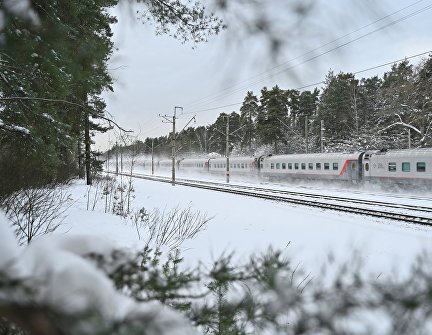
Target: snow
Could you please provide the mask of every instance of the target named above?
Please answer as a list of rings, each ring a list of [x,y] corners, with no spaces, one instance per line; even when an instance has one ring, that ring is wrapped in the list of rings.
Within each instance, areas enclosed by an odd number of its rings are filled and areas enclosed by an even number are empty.
[[[13,14],[18,16],[29,21],[30,22],[35,25],[39,25],[40,24],[40,20],[36,12],[32,7],[31,2],[28,0],[4,0],[3,3],[5,9]]]
[[[360,252],[366,270],[371,273],[391,276],[395,273],[402,275],[408,271],[412,263],[421,251],[432,251],[430,243],[432,232],[430,228],[363,216],[347,215],[332,211],[322,210],[211,191],[138,179],[134,179],[135,198],[132,205],[133,209],[143,207],[149,211],[158,208],[190,207],[213,218],[207,225],[206,229],[193,239],[185,242],[181,248],[187,266],[193,266],[200,262],[210,264],[222,254],[234,252],[238,259],[248,258],[250,254],[266,250],[270,247],[283,250],[292,258],[309,271],[313,271],[328,263],[329,257],[339,259],[340,263],[348,261],[356,252]],[[94,236],[106,238],[132,250],[143,246],[143,241],[139,241],[135,228],[132,223],[100,211],[85,211],[86,203],[83,197],[87,192],[86,186],[77,183],[73,189],[75,199],[82,199],[70,212],[60,233],[67,231],[74,234],[84,233]],[[331,195],[350,195],[356,198],[364,198],[424,205],[430,204],[430,198],[411,198],[402,194],[393,199],[388,194],[371,190],[367,191],[333,190],[328,188],[326,192]],[[319,188],[311,188],[307,191],[322,192]],[[277,188],[285,188],[280,184],[271,186]],[[233,183],[245,183],[234,178]]]
[[[0,215],[0,230],[2,242],[0,246],[0,271],[11,280],[24,280],[36,293],[33,297],[37,303],[50,306],[67,314],[83,313],[90,310],[96,310],[106,320],[114,322],[129,320],[146,320],[146,334],[192,334],[196,333],[186,320],[177,313],[159,303],[138,303],[118,292],[110,279],[89,260],[81,257],[86,254],[109,255],[116,250],[114,246],[105,240],[90,236],[65,235],[61,236],[46,236],[39,238],[20,251],[4,215]],[[2,292],[0,299],[8,301],[14,299],[14,293],[9,298],[6,292]]]
[[[359,260],[364,270],[373,277],[402,277],[407,274],[418,255],[423,252],[431,252],[432,229],[363,216],[347,215],[336,212],[241,196],[138,179],[133,179],[134,195],[131,208],[137,209],[190,208],[213,218],[197,236],[181,244],[181,255],[185,260],[184,267],[195,267],[199,264],[209,267],[222,255],[234,253],[234,264],[248,259],[252,253],[266,251],[269,247],[280,250],[313,278],[320,275],[323,268],[330,270],[336,265]],[[4,216],[0,212],[0,272],[5,273],[11,279],[26,279],[29,284],[39,288],[36,293],[37,302],[60,308],[67,313],[81,312],[90,308],[96,309],[109,321],[151,319],[149,334],[191,334],[195,332],[179,314],[158,303],[137,303],[117,291],[106,275],[144,246],[144,241],[139,240],[136,228],[130,220],[104,212],[104,199],[99,199],[94,210],[87,210],[87,206],[94,200],[95,187],[88,188],[81,180],[72,184],[69,189],[75,202],[69,210],[63,225],[52,235],[43,236],[36,239],[26,247],[18,247]],[[374,191],[351,190],[326,189],[332,195],[351,194],[356,197],[373,197],[382,201],[390,199],[391,195]],[[121,256],[110,262],[111,269],[100,269],[86,256],[90,254],[101,255],[108,258],[121,249]],[[418,199],[399,194],[396,201],[417,203]],[[282,301],[291,299],[288,292],[281,292]],[[282,182],[271,186],[275,188],[288,188]],[[248,182],[231,177],[233,182],[242,183]],[[318,193],[323,191],[318,187],[309,189]],[[429,201],[424,194],[424,203]],[[127,178],[119,178],[126,182]]]
[[[13,233],[6,222],[5,218],[2,219],[0,212],[0,235],[1,239],[0,248],[0,270],[6,268],[12,264],[14,260],[18,257],[19,253],[19,249],[17,244]]]
[[[19,126],[15,125],[8,125],[4,124],[4,123],[0,118],[0,127],[2,127],[8,130],[9,130],[22,133],[25,135],[30,135],[30,130],[24,127]]]

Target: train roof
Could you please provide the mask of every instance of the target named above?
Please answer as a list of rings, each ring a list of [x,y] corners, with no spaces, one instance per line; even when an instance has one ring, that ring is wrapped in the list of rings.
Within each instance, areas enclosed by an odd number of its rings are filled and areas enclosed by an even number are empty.
[[[416,148],[414,149],[408,149],[390,150],[386,150],[370,151],[366,152],[369,153],[372,157],[372,155],[390,157],[416,157],[414,156],[423,157],[432,157],[432,148]]]
[[[209,160],[211,158],[202,157],[200,158],[182,158],[181,157],[180,162],[205,162]]]
[[[255,159],[254,157],[246,156],[231,156],[229,157],[230,161],[240,161],[247,162],[254,161]],[[221,157],[219,158],[211,158],[211,161],[226,161],[226,157]]]
[[[362,152],[353,152],[355,153],[349,152],[351,153],[345,152],[347,153],[320,153],[298,154],[290,154],[282,155],[268,156],[263,159],[271,161],[272,160],[288,159],[286,160],[293,159],[305,159],[303,160],[312,159],[333,159],[337,158],[352,159],[358,159],[358,158],[361,153]]]

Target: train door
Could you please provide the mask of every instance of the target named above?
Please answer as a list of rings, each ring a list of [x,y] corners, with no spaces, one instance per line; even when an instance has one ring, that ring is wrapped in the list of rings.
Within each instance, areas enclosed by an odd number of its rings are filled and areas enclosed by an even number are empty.
[[[370,180],[371,174],[371,168],[370,161],[371,153],[367,153],[367,152],[362,154],[360,159],[362,162],[362,179],[366,180]]]
[[[364,169],[363,164],[363,160],[365,153],[366,152],[361,152],[363,153],[360,153],[357,164],[358,169],[357,174],[358,172],[358,181],[361,182],[363,178]]]
[[[356,182],[358,178],[357,173],[357,162],[354,160],[349,160],[347,163],[347,173],[349,173],[349,180],[354,183]]]

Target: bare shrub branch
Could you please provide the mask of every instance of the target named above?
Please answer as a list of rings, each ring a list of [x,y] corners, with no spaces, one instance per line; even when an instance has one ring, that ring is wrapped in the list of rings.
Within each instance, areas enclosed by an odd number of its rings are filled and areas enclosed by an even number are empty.
[[[172,250],[176,249],[185,241],[193,238],[201,231],[205,229],[206,225],[212,218],[199,211],[194,211],[189,203],[188,207],[182,209],[178,206],[170,210],[165,209],[162,211],[156,208],[153,212],[149,213],[143,208],[134,213],[131,218],[136,227],[139,238],[146,237],[146,245],[153,245],[157,247],[165,246]]]
[[[20,244],[27,244],[33,239],[38,236],[53,232],[60,226],[64,218],[64,214],[68,208],[72,205],[72,200],[69,193],[66,193],[64,189],[55,185],[47,186],[48,187],[23,189],[16,192],[5,198],[0,205],[5,210],[6,214],[15,230],[15,233]]]

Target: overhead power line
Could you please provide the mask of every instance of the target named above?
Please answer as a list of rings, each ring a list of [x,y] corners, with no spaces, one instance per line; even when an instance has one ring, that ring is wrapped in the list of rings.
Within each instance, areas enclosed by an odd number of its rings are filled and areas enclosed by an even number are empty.
[[[354,75],[383,67],[414,58],[415,58],[429,54],[431,54],[432,50],[431,50],[424,52],[413,55],[382,64],[353,72],[351,73]],[[235,102],[235,103],[219,106],[209,108],[205,109],[195,110],[191,112],[185,113],[184,114],[200,113],[214,110],[235,106],[240,105],[244,102]],[[317,85],[324,84],[326,80],[321,80],[323,81],[316,82],[312,84],[305,85],[300,87],[294,88],[296,90],[300,90],[312,87],[316,87]]]
[[[216,94],[207,96],[192,103],[185,105],[189,107],[199,105],[207,105],[221,98],[238,92],[242,90],[247,89],[252,85],[258,84],[264,81],[270,77],[292,69],[301,65],[305,64],[322,56],[330,53],[338,49],[346,46],[363,38],[394,25],[407,19],[419,14],[432,8],[432,4],[429,4],[396,20],[390,22],[376,29],[366,33],[321,53],[313,56],[299,63],[285,67],[289,63],[295,60],[310,54],[320,49],[344,38],[379,22],[419,3],[425,0],[421,0],[385,16],[373,22],[354,31],[344,35],[332,41],[322,45],[297,57],[276,66],[262,73],[244,80],[239,84],[248,83],[247,85],[235,85],[225,89]],[[254,78],[260,77],[264,74],[264,78],[253,81]],[[273,70],[283,67],[275,73]]]

